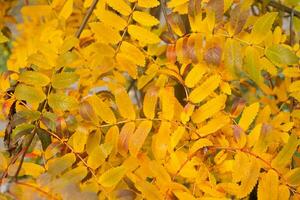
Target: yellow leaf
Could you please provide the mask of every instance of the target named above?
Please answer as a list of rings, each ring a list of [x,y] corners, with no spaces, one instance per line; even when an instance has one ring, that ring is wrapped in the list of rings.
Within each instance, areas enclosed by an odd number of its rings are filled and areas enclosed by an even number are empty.
[[[134,79],[138,78],[137,77],[137,67],[135,63],[127,54],[123,53],[118,53],[116,57],[116,58],[118,65],[119,70],[126,72]]]
[[[187,104],[186,104],[184,108],[183,109],[183,110],[180,115],[181,122],[184,124],[186,124],[190,119],[190,118],[194,111],[195,105],[194,105],[190,103],[189,103]]]
[[[170,139],[171,127],[171,123],[169,122],[162,122],[159,128],[159,129],[158,133],[153,136],[152,143],[152,150],[156,160],[162,160],[165,158],[168,148],[169,141]]]
[[[160,5],[159,1],[157,0],[138,0],[138,6],[146,8],[153,8],[158,6],[159,5]]]
[[[213,144],[209,139],[203,138],[204,139],[200,138],[202,139],[198,139],[192,146],[189,151],[190,155],[194,154],[195,152],[204,147],[208,146],[212,146]]]
[[[23,168],[25,172],[25,175],[28,175],[33,177],[36,178],[42,174],[43,172],[44,174],[45,169],[41,166],[37,164],[29,162],[24,162],[22,166],[22,170]]]
[[[130,7],[125,1],[121,0],[110,0],[106,1],[107,4],[115,10],[121,14],[125,16],[127,16],[131,13],[131,9]]]
[[[32,64],[37,66],[38,67],[42,69],[48,70],[53,68],[54,67],[44,55],[40,53],[36,53],[31,55],[27,58],[27,60],[28,64]]]
[[[123,177],[126,173],[126,168],[123,166],[117,166],[119,167],[115,167],[108,170],[101,175],[98,180],[101,185],[105,187],[112,187],[116,185]]]
[[[55,110],[59,110],[63,111],[70,110],[68,111],[73,110],[77,108],[78,104],[77,100],[72,96],[67,96],[66,94],[62,93],[58,92],[60,93],[51,93],[48,97],[48,102],[50,107]]]
[[[120,153],[120,154],[125,156],[128,152],[128,150],[129,140],[131,136],[134,132],[135,128],[136,127],[134,122],[127,122],[122,128],[120,132],[119,140],[118,149]]]
[[[121,46],[120,48],[121,52],[125,53],[129,59],[137,65],[142,66],[146,65],[145,64],[145,57],[142,51],[134,45],[131,44],[131,43],[124,41],[123,41]]]
[[[64,171],[68,168],[71,167],[76,160],[76,156],[72,153],[68,153],[63,156],[58,158],[54,158],[48,161],[47,163],[48,169],[48,173],[52,175],[53,177],[57,175],[58,175]]]
[[[101,132],[98,128],[98,130],[94,131],[90,133],[89,132],[88,138],[86,144],[86,150],[89,155],[91,154],[96,147],[100,144],[101,136]]]
[[[252,130],[247,137],[247,146],[250,147],[254,146],[259,139],[261,132],[262,128],[262,124],[260,123],[261,124],[257,124],[253,130],[252,128]]]
[[[225,161],[225,158],[226,160],[228,154],[227,154],[225,150],[221,150],[220,152],[219,150],[219,154],[218,152],[214,158],[214,162],[218,165],[219,165]]]
[[[297,67],[288,67],[283,70],[283,74],[287,77],[293,78],[300,77],[300,69]]]
[[[169,151],[172,152],[173,150],[179,142],[183,136],[185,132],[185,127],[181,126],[179,126],[172,134],[170,140],[170,144],[168,145],[170,145],[169,149],[170,147]]]
[[[213,116],[218,112],[225,107],[226,97],[227,99],[226,95],[220,95],[208,101],[204,104],[197,110],[193,113],[192,118],[193,122],[196,123],[200,123]]]
[[[107,132],[105,136],[104,144],[108,144],[112,146],[112,153],[110,154],[115,155],[118,150],[119,133],[119,130],[117,126],[112,126]]]
[[[112,145],[108,144],[103,144],[99,146],[99,144],[96,144],[98,145],[94,147],[92,151],[88,157],[87,163],[89,167],[93,168],[91,169],[96,169],[104,163],[106,158],[107,158],[110,153],[112,149]]]
[[[110,26],[106,24],[103,22],[92,22],[94,23],[89,23],[89,27],[90,26],[92,31],[95,35],[95,37],[98,41],[106,44],[110,43],[111,44],[117,44],[121,39],[121,37],[118,31],[114,29]]]
[[[243,62],[242,55],[241,47],[240,43],[237,40],[231,39],[230,38],[226,40],[224,51],[224,63],[227,70],[229,71],[233,78],[237,78],[239,76],[237,76],[238,74],[241,70]]]
[[[163,199],[163,197],[160,193],[160,192],[157,187],[156,187],[152,184],[146,181],[140,180],[136,182],[135,185],[138,190],[141,191],[143,197],[147,199],[148,200],[154,200]]]
[[[73,11],[73,0],[67,0],[59,14],[59,18],[64,18],[66,20],[69,18]]]
[[[267,33],[270,31],[274,21],[277,16],[277,13],[275,12],[267,12],[267,13],[260,17],[258,19],[255,23],[252,30],[251,35],[252,43],[254,44],[258,44],[265,40],[268,35]]]
[[[84,0],[84,5],[83,3],[84,8],[86,8],[90,7],[91,3],[92,5],[93,0]]]
[[[287,143],[280,151],[277,155],[272,161],[272,166],[276,168],[282,168],[289,164],[294,153],[299,143],[297,136],[295,134],[291,134],[289,138]]]
[[[122,88],[117,88],[114,92],[116,103],[120,113],[123,117],[127,119],[133,120],[137,117],[136,116],[135,112],[134,107],[127,92]]]
[[[152,127],[152,122],[150,121],[142,121],[139,125],[134,133],[130,136],[129,141],[129,151],[131,155],[136,156],[141,148],[149,133]]]
[[[96,114],[103,120],[107,123],[113,124],[116,123],[116,119],[114,114],[110,107],[99,98],[98,96],[94,95],[90,97],[89,96],[88,100],[93,108]]]
[[[173,88],[169,87],[168,88],[164,88],[160,90],[160,98],[162,102],[162,117],[165,119],[170,120],[174,117],[175,99],[174,95],[173,94]]]
[[[192,200],[196,200],[196,198],[191,194],[187,192],[181,191],[173,191],[173,192],[178,199],[181,200],[188,200],[186,199]]]
[[[190,93],[189,100],[194,103],[198,103],[205,99],[208,96],[219,86],[221,79],[219,75],[212,75],[204,81],[201,85],[197,87]]]
[[[258,193],[257,191],[258,200],[271,200],[278,199],[278,195],[279,183],[278,175],[275,171],[271,169],[267,173],[263,174],[259,182],[258,187]]]
[[[289,200],[290,198],[290,191],[288,186],[284,185],[280,185],[279,187],[278,196],[278,200]]]
[[[79,39],[74,36],[69,36],[67,37],[66,37],[62,45],[59,49],[59,54],[63,54],[65,53],[74,47],[79,43]]]
[[[158,36],[146,29],[136,25],[129,25],[128,29],[128,33],[135,39],[136,39],[145,44],[155,44],[160,42],[160,38]]]
[[[35,87],[29,86],[22,84],[18,84],[15,90],[15,95],[18,100],[24,100],[28,102],[29,103],[39,103],[45,100],[46,96],[43,91],[41,87]]]
[[[22,6],[21,12],[23,16],[26,16],[34,18],[38,18],[44,16],[46,16],[50,14],[52,9],[49,5],[32,5],[28,6]]]
[[[74,72],[60,72],[62,73],[55,74],[52,78],[52,86],[57,89],[69,88],[67,87],[69,87],[79,79],[79,75],[78,75]]]
[[[47,76],[42,73],[34,71],[26,71],[22,73],[21,74],[19,77],[19,81],[24,83],[36,86],[46,86],[50,81],[51,80]]]
[[[252,158],[251,161],[250,167],[248,169],[246,175],[242,177],[241,184],[238,191],[237,197],[239,198],[243,198],[247,196],[253,189],[257,182],[259,176],[260,168],[259,163],[258,163],[256,158]]]
[[[98,9],[94,11],[96,12],[95,13],[98,19],[99,19],[104,23],[110,26],[111,26],[117,30],[122,30],[126,27],[127,23],[126,20],[121,17],[113,12],[106,10],[102,9]]]
[[[151,26],[149,27],[159,24],[159,20],[158,20],[154,17],[148,13],[147,12],[135,11],[133,13],[133,18],[134,20],[142,25],[147,26]]]
[[[201,79],[206,72],[206,67],[204,65],[200,64],[197,65],[196,64],[188,74],[185,79],[185,83],[187,87],[191,88],[195,87],[195,86]]]
[[[245,108],[243,112],[240,120],[239,121],[239,126],[245,131],[247,130],[250,125],[254,120],[259,110],[259,104],[260,103],[256,102]]]
[[[221,115],[218,115],[214,118],[210,120],[207,124],[198,129],[198,132],[201,137],[203,137],[205,136],[213,133],[220,129],[230,122],[230,118],[228,116],[220,114]]]
[[[187,0],[173,0],[169,1],[167,5],[168,5],[169,8],[172,8],[177,7],[189,1]]]
[[[0,43],[4,43],[9,41],[9,40],[0,30]]]
[[[289,92],[296,92],[300,91],[300,80],[292,82],[290,86],[289,87]]]
[[[158,97],[158,93],[157,88],[153,87],[148,89],[145,95],[143,103],[143,111],[146,117],[150,119],[153,119],[155,115],[156,105]]]
[[[86,143],[88,138],[88,132],[85,128],[81,127],[78,127],[80,128],[77,128],[76,132],[73,134],[71,138],[72,138],[72,144],[74,151],[80,153],[84,152]]]

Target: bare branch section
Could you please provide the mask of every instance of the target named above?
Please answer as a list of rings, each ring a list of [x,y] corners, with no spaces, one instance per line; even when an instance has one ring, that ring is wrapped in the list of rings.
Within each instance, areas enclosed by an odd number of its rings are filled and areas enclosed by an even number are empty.
[[[295,10],[294,9],[282,4],[275,1],[273,1],[271,0],[267,5],[277,9],[281,11],[283,11],[290,14],[293,13],[294,16],[300,18],[300,12]],[[263,0],[257,0],[257,2],[262,3],[263,3]]]
[[[99,0],[94,0],[88,10],[78,30],[75,35],[78,39],[79,38],[81,34],[89,19]]]

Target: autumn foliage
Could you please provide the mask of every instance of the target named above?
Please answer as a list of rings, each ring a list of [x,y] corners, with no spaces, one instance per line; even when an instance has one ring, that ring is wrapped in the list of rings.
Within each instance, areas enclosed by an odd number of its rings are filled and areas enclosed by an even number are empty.
[[[234,199],[285,200],[300,198],[300,154],[298,150],[300,131],[300,93],[299,42],[300,22],[297,1],[286,0],[281,3],[274,1],[232,0],[34,0],[21,2],[0,0],[0,40],[2,65],[8,68],[0,75],[1,109],[1,119],[6,125],[0,133],[1,140],[0,149],[0,199],[56,199],[89,200],[98,199],[201,200]]]

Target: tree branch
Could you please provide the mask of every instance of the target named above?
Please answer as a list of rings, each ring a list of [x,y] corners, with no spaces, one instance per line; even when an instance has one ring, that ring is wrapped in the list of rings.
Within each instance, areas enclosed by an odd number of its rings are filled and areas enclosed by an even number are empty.
[[[94,0],[88,10],[78,30],[75,35],[78,39],[79,38],[81,34],[89,19],[99,0]]]
[[[290,14],[293,13],[295,14],[293,15],[299,18],[300,18],[300,12],[295,10],[294,9],[282,4],[275,1],[271,0],[267,5],[277,9],[281,11],[283,11]],[[257,0],[257,2],[262,3],[263,3],[263,0]]]

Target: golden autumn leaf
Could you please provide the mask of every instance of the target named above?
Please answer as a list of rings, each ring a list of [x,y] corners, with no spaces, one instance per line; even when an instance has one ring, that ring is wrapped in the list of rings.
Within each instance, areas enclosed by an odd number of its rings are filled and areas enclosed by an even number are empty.
[[[73,10],[73,0],[67,0],[64,5],[62,9],[59,14],[59,17],[66,19],[64,20],[68,19],[71,14],[72,14]]]
[[[116,103],[118,107],[120,113],[123,117],[128,119],[133,120],[137,117],[136,116],[135,112],[134,107],[128,94],[123,88],[119,88],[115,90],[114,93],[116,101]]]
[[[263,174],[260,181],[259,180],[258,189],[258,199],[261,200],[269,200],[278,199],[279,191],[279,182],[278,175],[274,170],[270,170],[265,174]]]
[[[92,31],[95,35],[98,41],[100,42],[113,44],[117,44],[121,39],[121,37],[119,33],[114,29],[110,26],[102,22],[94,22],[89,24],[89,27],[90,25]]]
[[[206,124],[200,128],[198,130],[199,135],[203,137],[204,136],[211,134],[222,128],[224,126],[230,122],[230,118],[228,116],[221,114],[219,114],[214,118],[207,122],[207,124]]]
[[[30,85],[39,86],[46,86],[50,81],[49,77],[42,73],[34,71],[24,71],[19,77],[19,81]]]
[[[239,126],[245,131],[247,130],[250,125],[254,120],[259,110],[259,102],[258,104],[257,102],[250,105],[244,109],[241,117],[239,121]]]
[[[285,177],[286,179],[288,184],[292,186],[298,186],[300,183],[300,168],[295,168],[293,169],[287,173],[286,172]]]
[[[52,86],[57,89],[61,89],[69,87],[79,79],[79,75],[75,74],[77,73],[69,72],[61,72],[63,73],[56,74],[53,76],[51,82],[52,82]]]
[[[52,108],[55,110],[59,110],[63,111],[76,109],[77,105],[78,107],[78,103],[77,101],[74,97],[70,96],[65,95],[67,94],[59,93],[51,93],[48,97],[48,102],[51,108]]]
[[[198,123],[202,122],[211,117],[221,110],[223,108],[224,108],[226,100],[226,95],[220,95],[208,101],[200,107],[193,113],[192,118],[193,122]]]
[[[9,41],[9,40],[0,30],[0,43],[4,43]]]
[[[221,80],[219,75],[213,75],[206,79],[201,85],[197,87],[190,93],[189,100],[194,103],[198,103],[205,99],[208,96],[219,86]]]
[[[199,150],[200,149],[207,146],[212,146],[213,144],[209,139],[203,138],[204,139],[200,139],[195,142],[190,149],[189,153],[192,154]]]
[[[138,0],[138,6],[146,8],[151,8],[156,7],[161,4],[160,3],[158,0],[157,0]]]
[[[129,151],[131,155],[136,156],[141,148],[152,127],[152,122],[150,121],[142,121],[138,126],[135,132],[130,136],[129,141]]]
[[[24,100],[28,102],[29,103],[39,103],[43,101],[46,97],[46,96],[43,91],[41,87],[36,87],[28,86],[24,84],[20,84],[16,87],[15,91],[15,95],[18,100]]]
[[[113,27],[114,28],[118,30],[122,30],[126,27],[127,23],[125,19],[124,19],[120,16],[116,14],[115,13],[108,10],[100,9],[100,8],[96,10],[95,13],[98,18],[99,19],[106,24]]]
[[[149,14],[145,12],[138,11],[134,11],[133,14],[133,19],[142,25],[147,26],[153,26],[159,24],[159,22],[156,18]]]
[[[100,176],[98,180],[101,185],[105,187],[112,187],[114,186],[122,179],[126,172],[126,168],[123,166],[119,166],[110,169],[106,171]]]
[[[285,167],[289,162],[290,164],[290,159],[291,159],[296,149],[299,144],[299,141],[296,135],[295,134],[291,134],[289,137],[287,144],[285,144],[285,145],[276,156],[272,161],[272,166],[276,168],[281,168]]]
[[[112,145],[108,144],[98,145],[97,143],[96,145],[90,153],[88,157],[87,163],[89,167],[93,168],[91,169],[96,169],[104,163],[106,158],[107,158],[110,153],[112,149]]]
[[[274,21],[277,16],[277,13],[275,12],[269,12],[260,17],[258,19],[254,25],[251,33],[252,43],[254,44],[258,44],[265,40],[265,39],[267,36],[266,32],[270,31],[271,28]]]
[[[159,128],[158,133],[153,136],[152,146],[152,150],[156,160],[162,160],[165,158],[168,148],[168,144],[170,139],[171,127],[171,123],[167,122],[162,122]]]
[[[114,114],[110,107],[97,96],[95,95],[94,95],[89,98],[88,99],[88,100],[93,108],[96,114],[102,119],[106,122],[109,123],[115,123],[116,121],[115,115]]]
[[[121,14],[127,16],[131,13],[131,9],[130,7],[125,1],[121,0],[110,0],[105,2],[107,3],[107,4],[115,10]]]
[[[191,88],[195,87],[196,84],[200,81],[204,74],[205,74],[206,70],[205,66],[201,65],[203,64],[198,64],[197,66],[196,64],[188,74],[185,79],[185,83],[187,87]]]
[[[76,160],[76,158],[74,154],[72,153],[68,153],[63,156],[58,158],[54,158],[48,161],[47,163],[48,169],[48,173],[52,175],[53,176],[55,176],[59,174],[68,168],[72,166],[72,165]]]
[[[120,154],[125,155],[128,153],[129,144],[129,140],[132,135],[134,132],[136,127],[134,122],[127,122],[122,128],[120,132],[118,147]]]
[[[150,119],[153,119],[155,115],[156,105],[158,97],[158,92],[157,88],[149,88],[145,95],[143,105],[143,111],[146,117]]]
[[[160,41],[159,37],[153,33],[146,29],[142,27],[135,25],[129,25],[128,29],[128,33],[135,39],[139,40],[142,43],[148,44],[152,44],[159,43]]]
[[[125,53],[129,59],[137,65],[144,66],[145,64],[145,57],[142,51],[138,48],[130,43],[123,41],[121,46],[120,48],[121,52]]]

